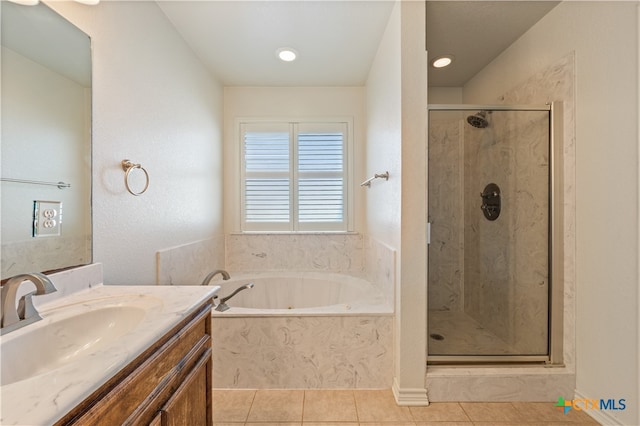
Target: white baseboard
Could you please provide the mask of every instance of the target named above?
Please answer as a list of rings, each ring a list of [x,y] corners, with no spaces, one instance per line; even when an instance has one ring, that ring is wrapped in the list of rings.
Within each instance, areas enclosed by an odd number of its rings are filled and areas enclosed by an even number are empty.
[[[599,423],[603,425],[624,426],[624,423],[622,423],[617,419],[610,415],[607,411],[599,410],[584,410],[583,412],[591,417]],[[574,395],[574,399],[599,399],[597,398],[591,398],[583,394],[576,390]]]
[[[392,389],[395,399],[397,404],[401,406],[425,406],[429,405],[426,388],[400,388],[396,378],[394,378]]]

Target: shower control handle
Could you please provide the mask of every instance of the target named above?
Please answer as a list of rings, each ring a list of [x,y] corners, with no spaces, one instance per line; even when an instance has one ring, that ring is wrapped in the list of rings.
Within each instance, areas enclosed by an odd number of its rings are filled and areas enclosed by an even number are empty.
[[[495,198],[499,196],[499,194],[497,191],[493,191],[489,193],[481,193],[480,196],[484,199],[486,199]]]
[[[497,184],[491,183],[485,187],[483,191],[480,195],[482,199],[481,209],[486,219],[490,221],[495,221],[499,217],[501,210],[502,205],[501,201],[501,191]]]

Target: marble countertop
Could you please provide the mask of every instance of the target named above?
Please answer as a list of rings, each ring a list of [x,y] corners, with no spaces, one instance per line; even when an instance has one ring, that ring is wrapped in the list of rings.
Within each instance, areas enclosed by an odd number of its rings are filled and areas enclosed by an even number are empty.
[[[142,308],[144,315],[134,327],[121,336],[90,351],[89,355],[78,356],[71,362],[63,362],[54,369],[38,373],[32,377],[0,387],[0,425],[30,425],[51,424],[58,420],[139,355],[195,309],[201,303],[211,297],[220,289],[216,286],[105,286],[100,284],[37,306],[42,320],[2,336],[3,345],[37,328],[100,308],[117,309],[124,306]],[[19,368],[4,363],[2,368]]]

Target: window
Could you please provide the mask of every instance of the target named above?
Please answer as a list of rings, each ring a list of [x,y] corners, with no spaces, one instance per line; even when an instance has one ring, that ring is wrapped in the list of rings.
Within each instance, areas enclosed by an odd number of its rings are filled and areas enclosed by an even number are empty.
[[[347,162],[349,126],[347,122],[316,123],[288,122],[283,123],[245,122],[240,126],[242,167],[241,197],[242,231],[348,231],[348,171]]]

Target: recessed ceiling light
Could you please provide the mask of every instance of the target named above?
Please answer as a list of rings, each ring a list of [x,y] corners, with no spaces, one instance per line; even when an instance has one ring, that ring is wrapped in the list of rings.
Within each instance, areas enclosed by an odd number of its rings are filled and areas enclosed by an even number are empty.
[[[276,51],[276,53],[279,59],[286,62],[291,62],[297,59],[298,54],[294,49],[290,48],[281,48]]]
[[[436,68],[443,68],[450,65],[453,61],[454,57],[452,55],[448,55],[446,56],[442,56],[437,58],[432,61],[432,66]]]

